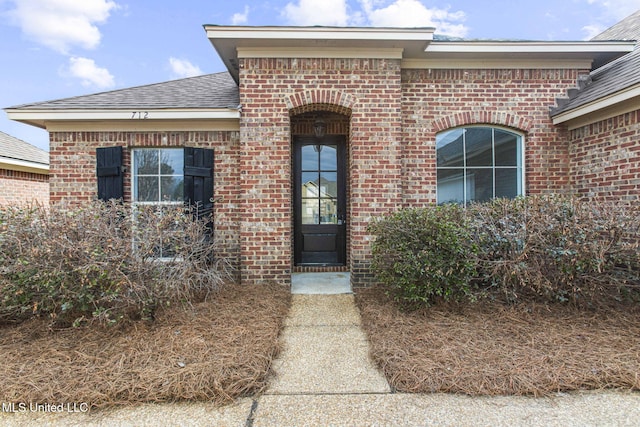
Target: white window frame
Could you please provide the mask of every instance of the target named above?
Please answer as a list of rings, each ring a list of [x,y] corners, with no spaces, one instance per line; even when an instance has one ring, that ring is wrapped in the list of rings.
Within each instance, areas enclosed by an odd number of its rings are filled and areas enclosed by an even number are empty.
[[[526,194],[525,183],[525,160],[524,156],[525,150],[525,136],[521,133],[509,128],[488,124],[477,124],[457,127],[448,129],[438,133],[436,137],[436,199],[437,203],[449,203],[450,201],[439,202],[438,197],[438,187],[440,183],[437,177],[437,172],[441,170],[462,170],[463,174],[461,179],[463,186],[463,198],[460,203],[465,206],[470,202],[474,202],[475,194],[475,188],[469,188],[469,184],[473,179],[473,174],[468,174],[468,169],[484,169],[492,171],[492,199],[496,197],[496,170],[503,169],[516,169],[517,189],[517,197]],[[437,163],[438,137],[443,133],[461,129],[464,136],[468,128],[483,128],[491,130],[492,137],[491,146],[493,159],[492,166],[467,166],[466,145],[466,137],[463,137],[463,144],[462,148],[463,152],[463,166],[440,167]],[[509,133],[517,137],[516,156],[516,166],[495,166],[495,130],[497,130]],[[453,181],[455,178],[449,178],[445,180]]]
[[[163,150],[172,150],[184,152],[183,147],[143,147],[139,148],[131,148],[131,195],[132,213],[135,224],[135,219],[136,211],[138,206],[155,206],[159,207],[168,206],[184,206],[184,200],[176,201],[164,201],[160,200],[156,201],[137,201],[137,179],[139,175],[136,172],[136,155],[142,151]],[[162,247],[161,250],[161,255],[153,259],[157,261],[166,262],[179,261],[179,257],[173,256],[162,256]],[[170,175],[162,175],[159,170],[157,175],[142,175],[145,176],[158,176],[158,198],[161,199],[161,176],[172,176]],[[184,181],[184,171],[180,171],[180,175]],[[177,174],[172,175],[177,177]]]

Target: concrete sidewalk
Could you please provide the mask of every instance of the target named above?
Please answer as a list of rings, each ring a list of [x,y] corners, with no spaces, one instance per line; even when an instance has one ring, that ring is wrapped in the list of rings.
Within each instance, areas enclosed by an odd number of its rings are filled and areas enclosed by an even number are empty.
[[[69,414],[0,414],[0,426],[33,426],[37,425],[74,426],[244,426],[250,427],[273,426],[563,426],[640,426],[640,393],[593,392],[562,394],[547,398],[503,397],[474,397],[438,394],[428,395],[393,393],[386,381],[372,364],[368,356],[368,344],[360,325],[360,318],[351,294],[337,295],[295,295],[283,336],[285,348],[281,356],[274,364],[275,376],[270,387],[261,397],[238,399],[235,404],[219,408],[207,403],[142,405],[138,407]]]

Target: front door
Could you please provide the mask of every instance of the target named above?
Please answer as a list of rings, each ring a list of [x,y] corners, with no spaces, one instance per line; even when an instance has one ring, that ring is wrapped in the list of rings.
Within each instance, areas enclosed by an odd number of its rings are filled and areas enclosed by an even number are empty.
[[[303,136],[294,138],[294,213],[295,217],[294,232],[294,256],[296,265],[346,265],[346,182],[345,171],[346,163],[344,136],[327,136],[320,138]]]

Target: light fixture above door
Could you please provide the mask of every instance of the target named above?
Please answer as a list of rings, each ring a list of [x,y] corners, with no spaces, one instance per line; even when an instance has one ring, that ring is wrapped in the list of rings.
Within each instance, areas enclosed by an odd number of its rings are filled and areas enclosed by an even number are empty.
[[[317,117],[313,125],[313,131],[316,138],[321,138],[325,136],[326,134],[326,123],[321,117]]]

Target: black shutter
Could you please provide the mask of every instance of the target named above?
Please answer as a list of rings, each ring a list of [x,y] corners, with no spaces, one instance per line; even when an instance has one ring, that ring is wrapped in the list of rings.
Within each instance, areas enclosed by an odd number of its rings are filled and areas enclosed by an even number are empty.
[[[114,146],[116,147],[97,148],[96,153],[96,169],[98,193],[98,199],[105,201],[112,199],[123,199],[123,183],[122,150],[122,146]]]
[[[184,199],[186,204],[194,209],[194,214],[199,218],[208,218],[207,225],[211,232],[213,229],[213,217],[214,163],[214,153],[212,149],[184,147]]]

